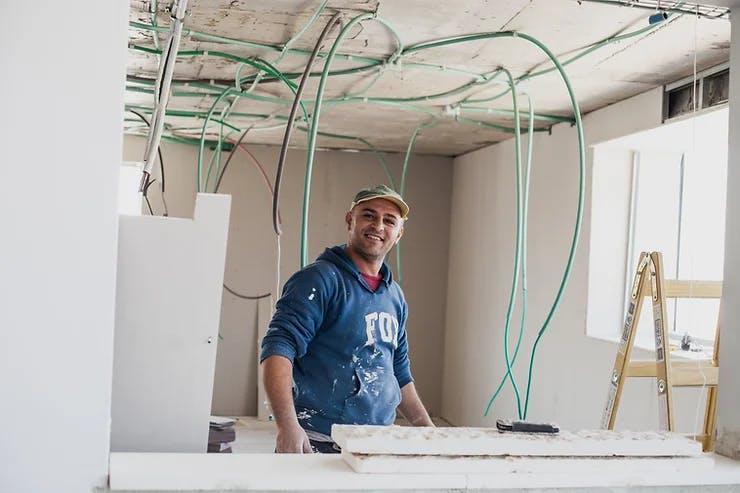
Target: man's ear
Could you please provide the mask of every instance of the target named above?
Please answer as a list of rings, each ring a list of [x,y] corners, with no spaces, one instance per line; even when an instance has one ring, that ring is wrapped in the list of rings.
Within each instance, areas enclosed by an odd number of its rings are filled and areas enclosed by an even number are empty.
[[[347,225],[347,229],[349,230],[351,226],[352,216],[351,210],[346,213],[345,220],[345,221]]]
[[[395,245],[399,242],[405,231],[404,226],[401,226],[399,231],[399,235],[394,244]]]

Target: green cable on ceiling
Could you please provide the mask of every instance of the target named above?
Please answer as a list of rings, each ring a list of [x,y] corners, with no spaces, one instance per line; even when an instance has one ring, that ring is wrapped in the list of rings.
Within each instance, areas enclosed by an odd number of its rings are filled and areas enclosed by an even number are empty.
[[[294,42],[302,36],[314,23],[325,8],[329,0],[323,0],[317,9],[306,24],[293,36],[284,44],[278,57],[274,62],[274,64],[278,64],[284,57]],[[256,88],[265,73],[266,72],[258,71],[255,75],[248,90],[249,93]],[[237,83],[239,88],[241,88],[241,82],[238,78],[238,70],[237,73]]]
[[[591,53],[611,44],[644,34],[648,33],[664,25],[665,20],[658,23],[649,25],[631,32],[614,35],[587,46],[582,51],[560,64],[566,66],[586,56]],[[557,67],[550,67],[550,68],[526,74],[518,78],[515,82],[519,83],[556,71]],[[473,103],[491,102],[508,94],[508,90],[487,98],[479,99],[471,99],[466,102]]]
[[[235,93],[239,95],[244,95],[245,93],[241,91],[237,91],[231,86],[227,86],[216,99],[211,106],[204,121],[201,134],[201,143],[199,150],[197,161],[197,191],[200,192],[202,183],[202,172],[203,150],[204,146],[206,129],[217,104],[225,97],[231,93]],[[275,73],[285,84],[295,94],[297,88],[295,84],[282,77],[278,70],[272,67],[269,63],[262,61],[264,64],[264,70]],[[304,118],[308,119],[308,114],[304,104],[302,102],[300,106],[304,114]],[[255,62],[250,60],[250,64]]]
[[[387,27],[396,35],[395,31],[389,24],[372,13],[365,13],[357,16],[350,20],[341,30],[324,62],[324,66],[317,90],[312,116],[309,129],[307,156],[304,184],[304,196],[302,212],[300,259],[301,259],[301,267],[305,267],[308,263],[308,216],[310,200],[310,193],[313,165],[316,147],[316,141],[324,91],[331,66],[340,44],[354,26],[365,20],[376,19]],[[402,45],[397,37],[399,45],[397,52],[400,54],[402,50]]]

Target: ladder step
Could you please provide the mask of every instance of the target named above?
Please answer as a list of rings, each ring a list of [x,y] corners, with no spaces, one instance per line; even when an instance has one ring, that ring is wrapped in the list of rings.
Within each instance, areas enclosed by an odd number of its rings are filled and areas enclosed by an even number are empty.
[[[673,387],[712,386],[717,385],[718,379],[718,367],[710,360],[688,361],[676,361],[674,360],[671,365],[671,382]],[[657,364],[653,361],[631,361],[627,367],[625,376],[630,377],[656,377],[657,371]]]
[[[722,292],[722,281],[707,281],[685,280],[665,280],[665,294],[666,298],[721,298]]]

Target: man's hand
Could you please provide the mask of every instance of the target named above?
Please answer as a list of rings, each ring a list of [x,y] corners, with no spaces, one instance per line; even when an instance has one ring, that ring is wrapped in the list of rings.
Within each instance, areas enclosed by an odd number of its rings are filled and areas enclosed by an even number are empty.
[[[313,453],[313,451],[306,433],[300,426],[296,425],[294,426],[279,427],[276,442],[276,453]]]
[[[399,409],[403,415],[409,422],[413,426],[420,426],[435,427],[419,396],[412,381],[401,389],[401,402],[399,405]]]
[[[312,453],[312,449],[307,435],[298,422],[294,406],[292,394],[292,361],[282,356],[274,355],[263,360],[263,374],[265,389],[276,420],[278,431],[276,442],[276,453]]]

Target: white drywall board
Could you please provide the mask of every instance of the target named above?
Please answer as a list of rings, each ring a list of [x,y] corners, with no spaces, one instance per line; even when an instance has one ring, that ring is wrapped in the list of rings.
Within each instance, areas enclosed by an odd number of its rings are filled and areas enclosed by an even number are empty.
[[[616,458],[521,457],[483,456],[450,456],[354,454],[343,450],[342,457],[353,470],[360,473],[405,474],[413,473],[428,474],[577,474],[586,469],[593,473],[602,474],[612,474],[627,471],[634,473],[649,473],[653,472],[674,473],[689,470],[697,474],[705,473],[713,468],[713,460],[710,456],[667,458],[644,457]]]
[[[2,157],[0,180],[5,186],[0,198],[2,233],[0,243],[0,388],[3,392],[0,407],[0,490],[4,493],[79,493],[105,487],[108,472],[118,224],[117,197],[121,156],[129,2],[91,2],[84,5],[84,13],[58,1],[26,2],[1,2],[0,7],[0,104],[3,116],[0,126]],[[48,131],[43,139],[32,130],[40,125]],[[71,46],[86,46],[86,54],[76,53]],[[79,22],[87,24],[84,29],[69,28]]]
[[[198,193],[193,220],[148,216],[120,216],[118,279],[114,355],[111,451],[181,452],[205,452],[206,448],[218,335],[230,202],[230,196]]]
[[[180,490],[237,490],[258,491],[397,490],[457,490],[464,489],[466,484],[465,476],[460,474],[436,475],[413,474],[361,476],[356,473],[336,454],[170,454],[112,453],[110,460],[110,488],[114,491],[159,490],[163,491]]]
[[[348,425],[333,425],[332,438],[342,449],[352,453],[406,455],[476,455],[499,456],[508,455],[519,456],[600,457],[623,456],[658,457],[673,456],[700,456],[701,444],[675,433],[638,432],[618,432],[601,430],[572,432],[562,431],[557,434],[503,433],[494,428],[463,428]]]
[[[115,491],[188,491],[199,490],[219,492],[234,490],[245,491],[393,491],[406,490],[429,491],[472,491],[523,488],[570,488],[607,487],[739,485],[740,481],[740,463],[721,456],[708,455],[714,462],[710,469],[700,474],[693,471],[671,472],[656,471],[652,473],[636,472],[627,467],[608,473],[592,473],[586,464],[578,474],[513,473],[501,474],[360,474],[353,471],[338,454],[172,454],[112,453],[110,459],[110,490]]]
[[[720,312],[720,368],[718,392],[717,431],[716,451],[740,461],[740,380],[738,376],[740,372],[740,228],[740,194],[736,193],[740,186],[740,92],[733,89],[730,93],[729,133],[726,217],[724,278]],[[732,21],[732,34],[730,67],[731,87],[738,88],[740,69],[740,21],[736,15]]]

